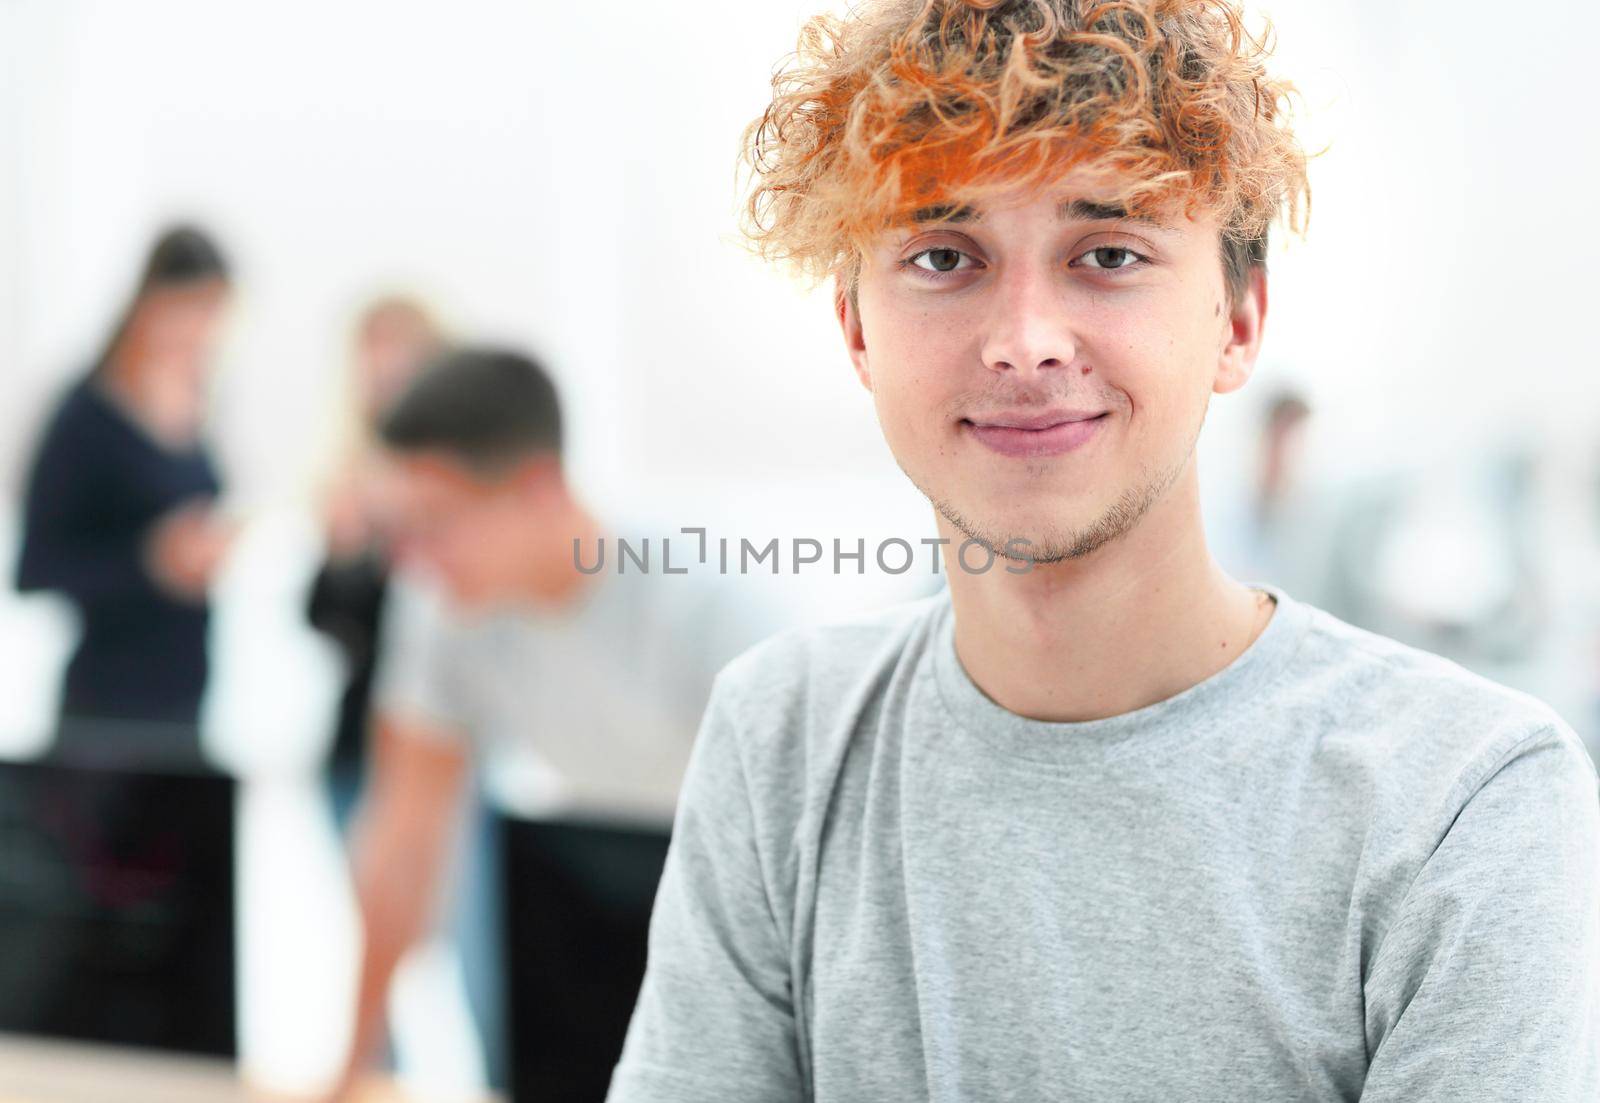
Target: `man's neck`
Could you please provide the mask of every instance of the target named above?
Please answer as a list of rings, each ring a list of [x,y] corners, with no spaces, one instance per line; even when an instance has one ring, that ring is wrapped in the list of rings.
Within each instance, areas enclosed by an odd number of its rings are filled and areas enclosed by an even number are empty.
[[[968,573],[956,562],[949,570],[957,655],[972,680],[995,702],[1018,715],[1046,721],[1083,721],[1121,714],[1167,699],[1223,669],[1255,640],[1273,614],[1273,600],[1228,577],[1212,560],[1204,540],[1193,468],[1128,532],[1081,558],[1034,566],[1026,573],[1008,573],[1005,566],[1020,567],[1000,558],[984,573]],[[956,549],[965,537],[940,517],[941,533]]]
[[[549,525],[541,534],[541,538],[550,538],[545,534],[560,534],[554,537],[558,544],[550,554],[541,556],[528,574],[522,596],[535,611],[559,613],[579,605],[599,577],[579,570],[573,552],[573,540],[579,540],[586,560],[602,531],[598,520],[579,503],[574,502],[559,521]]]

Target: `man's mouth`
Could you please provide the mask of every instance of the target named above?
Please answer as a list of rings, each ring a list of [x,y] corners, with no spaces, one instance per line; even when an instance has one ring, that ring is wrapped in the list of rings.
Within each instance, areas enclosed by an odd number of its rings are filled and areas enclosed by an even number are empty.
[[[1078,449],[1098,436],[1109,416],[1109,411],[1064,409],[1052,411],[1021,411],[976,415],[962,420],[961,427],[988,448],[1002,455],[1019,458],[1031,458],[1061,454]]]

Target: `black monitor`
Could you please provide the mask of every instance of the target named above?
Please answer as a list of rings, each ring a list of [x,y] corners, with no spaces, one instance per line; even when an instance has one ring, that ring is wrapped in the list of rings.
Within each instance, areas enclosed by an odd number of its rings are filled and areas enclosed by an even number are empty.
[[[30,762],[0,761],[0,1031],[145,1047],[233,1058],[236,1054],[235,780],[191,763],[177,769],[130,762],[126,756],[83,756]]]
[[[571,822],[536,822],[497,815],[500,834],[503,940],[505,944],[510,1095],[514,1103],[546,1099],[602,1099],[620,1054],[645,971],[649,921],[669,842],[668,831]]]

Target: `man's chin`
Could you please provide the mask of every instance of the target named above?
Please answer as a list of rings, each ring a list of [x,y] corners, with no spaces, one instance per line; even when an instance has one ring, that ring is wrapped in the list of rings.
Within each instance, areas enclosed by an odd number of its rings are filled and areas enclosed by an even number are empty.
[[[480,585],[455,582],[446,585],[451,605],[461,614],[469,618],[480,617],[494,610],[500,602],[493,591]]]
[[[1151,507],[1161,500],[1189,467],[1193,443],[1182,459],[1110,494],[1102,486],[1091,492],[1083,481],[1074,489],[1062,489],[1054,480],[1034,482],[1017,489],[972,484],[970,478],[953,498],[930,494],[922,483],[917,483],[941,515],[967,539],[976,540],[999,556],[1025,558],[1038,565],[1081,559],[1127,535],[1138,526]]]
[[[973,516],[940,507],[940,511],[961,534],[946,554],[957,555],[960,546],[970,540],[985,548],[997,558],[1025,565],[1043,565],[1084,557],[1118,534],[1116,525],[1107,525],[1107,513],[1085,514],[1081,502],[1054,509],[1012,511],[1003,515]],[[981,554],[969,548],[968,557],[976,560]]]

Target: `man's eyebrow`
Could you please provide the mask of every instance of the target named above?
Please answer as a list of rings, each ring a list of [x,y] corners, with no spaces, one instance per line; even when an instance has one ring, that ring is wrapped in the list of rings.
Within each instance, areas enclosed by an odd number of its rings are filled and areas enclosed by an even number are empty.
[[[1056,209],[1056,218],[1089,221],[1123,220],[1154,224],[1156,220],[1147,215],[1132,214],[1123,205],[1099,203],[1079,198],[1059,203]],[[982,214],[969,205],[942,204],[921,208],[913,212],[912,219],[915,223],[934,221],[963,222],[981,222]]]
[[[1123,220],[1148,223],[1155,223],[1154,219],[1147,215],[1131,213],[1127,208],[1119,204],[1098,203],[1081,199],[1075,199],[1058,205],[1057,218],[1069,218],[1087,221],[1116,220]]]

